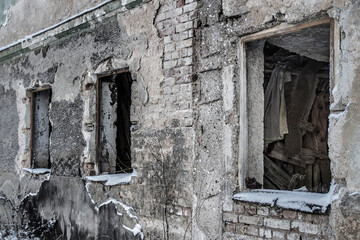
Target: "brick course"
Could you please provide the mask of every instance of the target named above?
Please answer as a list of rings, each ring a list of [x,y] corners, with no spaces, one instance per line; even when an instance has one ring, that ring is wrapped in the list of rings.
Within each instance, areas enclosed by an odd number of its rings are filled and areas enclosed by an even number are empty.
[[[290,240],[324,238],[322,229],[324,229],[328,223],[328,216],[323,214],[312,214],[291,210],[287,210],[275,208],[268,206],[239,202],[235,202],[233,206],[233,211],[223,213],[225,239],[286,239]]]

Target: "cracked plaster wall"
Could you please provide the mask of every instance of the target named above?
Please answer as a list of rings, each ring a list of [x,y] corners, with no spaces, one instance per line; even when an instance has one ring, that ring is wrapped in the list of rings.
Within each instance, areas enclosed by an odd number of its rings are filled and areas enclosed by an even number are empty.
[[[20,56],[0,63],[0,78],[2,110],[10,113],[0,119],[8,128],[1,128],[1,133],[8,140],[1,145],[5,150],[1,155],[1,165],[12,172],[1,172],[2,183],[0,189],[1,196],[12,201],[15,206],[24,205],[19,211],[35,208],[33,216],[46,221],[57,220],[53,229],[57,235],[63,234],[64,239],[73,239],[87,233],[95,237],[104,234],[118,234],[132,238],[128,231],[121,227],[115,231],[109,230],[122,223],[131,229],[140,224],[146,237],[163,237],[165,233],[163,227],[165,213],[169,227],[169,238],[176,239],[181,238],[187,227],[191,214],[191,177],[193,133],[188,120],[191,116],[190,101],[191,89],[189,84],[182,85],[168,82],[164,85],[164,74],[162,68],[163,42],[154,23],[158,9],[165,3],[157,1],[152,1],[128,11],[122,9],[97,23],[74,33],[70,31],[59,40],[47,42],[48,44]],[[135,124],[132,134],[132,164],[139,174],[129,185],[106,187],[102,183],[86,182],[82,179],[95,163],[95,130],[96,74],[104,74],[114,70],[128,68],[134,81],[132,91],[131,121]],[[50,108],[50,121],[52,125],[52,132],[50,138],[50,158],[52,169],[50,180],[43,183],[43,178],[25,172],[21,169],[29,166],[30,134],[30,98],[27,89],[50,84],[52,88],[52,98]],[[137,217],[133,218],[115,206],[123,216],[119,218],[112,215],[114,207],[106,207],[107,214],[93,212],[95,208],[106,202],[110,197],[133,208]],[[163,95],[164,87],[177,88],[171,95]],[[106,231],[100,231],[96,225],[103,223],[109,226]],[[176,99],[180,99],[188,109],[180,109]],[[21,200],[30,192],[35,194],[25,202]],[[87,227],[85,220],[94,219]],[[9,34],[15,39],[20,35]],[[2,222],[2,227],[9,227],[6,223]],[[86,9],[87,5],[83,4],[81,8]],[[75,186],[71,189],[67,189],[69,185]],[[118,239],[119,235],[110,235]],[[0,36],[7,36],[3,32]]]
[[[60,4],[55,1],[38,0],[32,1],[21,0],[13,1],[4,0],[4,7],[7,8],[6,13],[0,13],[5,15],[7,19],[2,22],[0,17],[0,24],[4,24],[6,20],[5,26],[0,25],[0,48],[10,44],[18,40],[19,39],[37,32],[43,29],[51,26],[83,11],[84,10],[94,7],[106,0],[95,0],[67,1],[66,4]],[[44,11],[44,9],[50,9],[50,11]],[[0,6],[0,12],[2,9],[0,4]]]
[[[222,220],[239,224],[237,219],[232,213],[251,218],[256,212],[248,213],[245,205],[245,211],[240,211],[238,206],[232,204],[231,195],[238,190],[238,172],[237,161],[239,154],[238,146],[239,106],[239,83],[238,41],[242,36],[275,26],[283,22],[292,23],[299,23],[332,16],[340,29],[341,35],[341,43],[337,57],[339,61],[335,72],[337,80],[336,85],[332,92],[334,99],[333,108],[338,110],[329,116],[330,126],[330,134],[328,142],[330,150],[332,177],[341,189],[339,199],[333,203],[329,221],[325,221],[327,237],[357,239],[357,231],[350,231],[352,224],[358,225],[358,221],[345,220],[347,215],[356,218],[359,205],[356,201],[357,195],[351,195],[351,192],[359,191],[360,178],[354,174],[358,172],[360,153],[355,146],[360,142],[358,128],[359,116],[358,112],[359,100],[359,95],[357,90],[359,86],[359,45],[357,40],[359,36],[359,1],[314,1],[310,0],[296,1],[242,1],[224,0],[222,1],[199,1],[199,18],[201,25],[196,34],[197,38],[196,53],[198,61],[196,65],[198,91],[196,97],[199,101],[196,106],[197,117],[196,128],[195,161],[196,170],[194,187],[197,203],[194,207],[200,209],[202,216],[196,219],[196,224],[193,229],[193,239],[202,239],[210,236],[214,239],[244,237],[261,237],[264,232],[252,227],[241,229],[229,227],[224,231],[221,224]],[[248,98],[250,110],[252,105],[258,105],[258,96],[253,96]],[[257,173],[262,171],[256,166],[249,166],[248,170]],[[255,130],[249,138],[259,134],[261,130]],[[249,146],[249,156],[256,154]],[[200,189],[205,187],[207,192],[202,195]],[[292,237],[302,235],[294,232]],[[282,230],[283,237],[289,236]],[[250,120],[249,125],[257,124]],[[350,191],[350,197],[345,193]],[[223,214],[223,220],[219,215]]]

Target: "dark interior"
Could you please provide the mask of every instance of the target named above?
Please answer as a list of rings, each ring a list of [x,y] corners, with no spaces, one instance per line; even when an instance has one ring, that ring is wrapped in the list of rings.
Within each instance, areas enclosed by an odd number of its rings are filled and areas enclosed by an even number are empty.
[[[280,99],[279,92],[274,91],[283,83],[286,108],[286,117],[288,133],[284,134],[282,139],[264,141],[264,188],[269,189],[294,190],[306,186],[306,191],[317,192],[328,192],[330,185],[331,178],[330,173],[330,161],[328,155],[328,144],[327,146],[328,132],[329,98],[329,62],[321,62],[289,51],[285,49],[266,42],[264,48],[264,82],[265,108],[267,104],[266,96],[271,96],[268,98],[270,111],[279,111],[279,100],[276,105],[276,98]],[[271,125],[276,121],[280,122],[282,121],[276,118],[276,114],[266,113],[266,108],[264,117],[265,133],[266,136],[266,128],[275,128]],[[278,80],[286,73],[288,77],[286,81]]]

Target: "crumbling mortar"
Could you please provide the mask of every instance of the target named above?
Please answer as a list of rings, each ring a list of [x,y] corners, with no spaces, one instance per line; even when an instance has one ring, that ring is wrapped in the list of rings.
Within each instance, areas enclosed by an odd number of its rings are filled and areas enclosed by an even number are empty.
[[[202,102],[198,103],[198,106],[206,105],[210,105],[219,101],[222,101],[223,100],[222,97],[209,101],[205,102]]]
[[[199,73],[215,72],[217,72],[221,70],[223,68],[221,67],[217,67],[215,68],[211,68],[204,70],[199,71]],[[213,56],[219,55],[217,54],[213,54]],[[205,57],[204,59],[206,59]]]

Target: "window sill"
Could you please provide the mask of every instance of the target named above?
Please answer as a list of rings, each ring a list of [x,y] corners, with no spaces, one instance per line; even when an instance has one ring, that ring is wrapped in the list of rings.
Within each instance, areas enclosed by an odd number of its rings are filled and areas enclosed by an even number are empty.
[[[332,201],[336,199],[336,196],[333,195],[335,187],[336,186],[332,185],[329,192],[325,194],[308,192],[285,191],[281,190],[269,190],[261,189],[241,192],[233,195],[233,200],[244,202],[256,203],[266,205],[271,205],[271,208],[275,206],[280,208],[287,209],[296,210],[304,212],[315,213],[325,213],[330,205],[331,205]]]
[[[96,182],[105,182],[104,186],[111,186],[125,184],[130,184],[132,179],[132,177],[138,177],[138,173],[137,172],[134,168],[132,173],[108,174],[93,176],[86,176],[85,179],[89,181]]]
[[[23,170],[32,174],[40,175],[45,174],[51,173],[51,169],[45,168],[36,168],[32,169],[28,168],[22,168]]]

